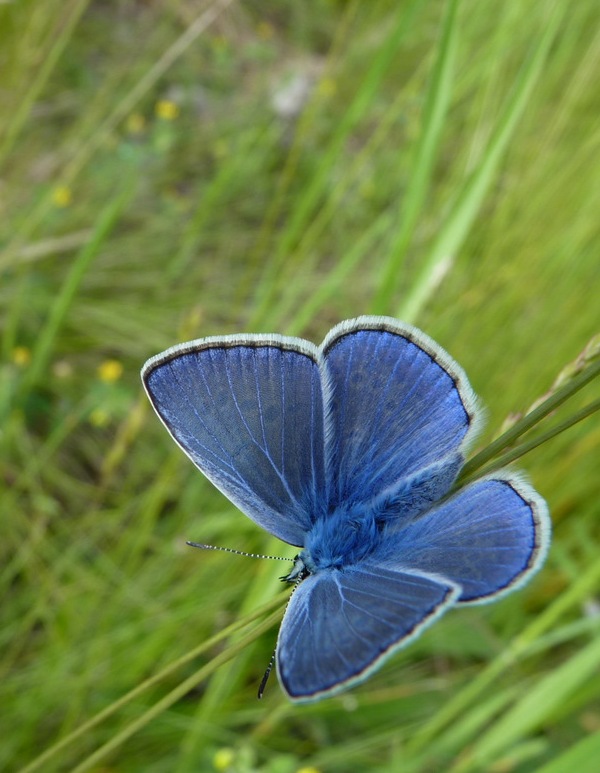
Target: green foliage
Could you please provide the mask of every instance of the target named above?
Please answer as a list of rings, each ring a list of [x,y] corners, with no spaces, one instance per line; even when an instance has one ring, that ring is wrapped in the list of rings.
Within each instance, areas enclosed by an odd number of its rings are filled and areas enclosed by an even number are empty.
[[[26,0],[0,3],[0,210],[0,391],[1,611],[0,692],[3,720],[0,768],[8,770],[222,771],[275,773],[363,771],[593,771],[600,744],[599,514],[598,332],[600,171],[597,82],[600,12],[595,0],[510,0],[493,6],[473,0],[233,3]],[[421,326],[461,363],[488,409],[488,425],[464,477],[518,458],[550,506],[556,531],[547,564],[528,587],[495,605],[453,611],[364,685],[344,695],[303,708],[286,703],[273,678],[261,703],[255,698],[284,606],[279,564],[190,550],[186,538],[257,552],[293,556],[228,504],[174,447],[142,396],[138,372],[145,358],[181,340],[242,331],[294,333],[319,341],[334,322],[363,313],[396,314]]]

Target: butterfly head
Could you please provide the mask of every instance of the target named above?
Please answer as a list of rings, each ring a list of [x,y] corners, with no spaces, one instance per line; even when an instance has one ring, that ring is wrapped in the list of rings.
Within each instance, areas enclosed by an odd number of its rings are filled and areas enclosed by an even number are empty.
[[[284,576],[280,577],[280,581],[296,584],[302,581],[310,573],[307,568],[301,555],[301,553],[294,558],[294,565],[290,573]]]

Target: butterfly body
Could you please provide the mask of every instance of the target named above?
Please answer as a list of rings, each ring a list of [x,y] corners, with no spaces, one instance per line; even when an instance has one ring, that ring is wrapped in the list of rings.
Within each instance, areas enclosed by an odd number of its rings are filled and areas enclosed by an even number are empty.
[[[141,371],[144,384],[157,413],[174,439],[205,475],[246,514],[267,531],[300,550],[285,580],[296,583],[280,630],[276,652],[279,680],[292,701],[309,701],[331,695],[365,678],[398,648],[406,645],[442,613],[457,603],[486,603],[520,586],[542,565],[550,539],[549,519],[544,501],[519,475],[503,470],[452,493],[452,488],[480,422],[481,412],[464,372],[442,348],[418,329],[386,317],[362,317],[336,325],[319,347],[301,339],[270,335],[249,335],[206,338],[176,346],[149,360]]]
[[[380,539],[382,524],[378,523],[372,508],[359,504],[348,508],[338,507],[332,513],[320,518],[315,522],[307,536],[304,550],[300,555],[308,571],[313,574],[321,570],[349,566],[365,558]]]

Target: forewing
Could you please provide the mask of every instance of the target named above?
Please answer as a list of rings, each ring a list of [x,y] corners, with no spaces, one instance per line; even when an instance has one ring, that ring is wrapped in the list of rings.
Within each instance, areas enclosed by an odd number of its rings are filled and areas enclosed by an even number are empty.
[[[459,588],[437,577],[391,570],[365,563],[342,570],[333,570],[311,575],[298,586],[290,599],[279,634],[276,655],[279,680],[290,699],[297,701],[312,701],[340,691],[364,679],[396,650],[414,638],[429,624],[452,604],[459,594]]]
[[[324,464],[323,407],[318,350],[309,343],[296,339],[273,336],[243,336],[205,339],[175,347],[148,361],[141,372],[144,385],[159,416],[172,436],[199,469],[235,504],[258,524],[274,535],[291,544],[301,545],[318,505],[324,501]]]
[[[331,331],[322,345],[327,375],[325,398],[327,417],[327,468],[336,487],[332,494],[334,504],[356,500],[366,501],[404,484],[405,494],[414,485],[418,490],[418,509],[422,509],[422,501],[436,501],[448,490],[460,466],[465,443],[473,434],[476,423],[475,398],[463,371],[445,351],[419,330],[387,317],[362,317],[340,324]],[[407,495],[405,502],[410,513],[411,499]]]
[[[378,561],[393,561],[418,571],[434,571],[460,585],[463,589],[459,601],[472,603],[490,601],[525,583],[542,564],[550,541],[550,523],[545,502],[530,486],[514,475],[502,473],[478,481],[464,488],[454,496],[410,523],[400,526],[395,534],[388,534],[381,542],[377,555]]]

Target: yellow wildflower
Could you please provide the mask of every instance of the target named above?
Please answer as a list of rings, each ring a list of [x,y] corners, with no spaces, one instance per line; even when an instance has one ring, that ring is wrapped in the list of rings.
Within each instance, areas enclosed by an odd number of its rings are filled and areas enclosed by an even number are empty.
[[[20,367],[23,367],[30,363],[31,357],[31,353],[30,349],[24,346],[16,346],[12,352],[12,359],[15,364]]]
[[[229,748],[222,748],[216,752],[213,758],[213,765],[216,771],[226,771],[232,764],[235,758],[235,754],[233,750]]]
[[[123,365],[118,361],[113,359],[109,359],[100,364],[97,370],[98,376],[100,380],[109,383],[113,383],[120,379],[123,372]]]
[[[72,191],[67,185],[57,185],[52,192],[52,200],[55,205],[60,208],[66,208],[72,203]]]
[[[178,105],[170,99],[163,99],[156,102],[155,111],[156,115],[161,119],[169,121],[175,120],[178,116],[180,111]]]

